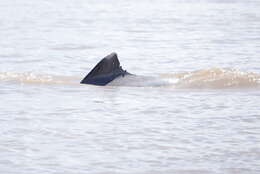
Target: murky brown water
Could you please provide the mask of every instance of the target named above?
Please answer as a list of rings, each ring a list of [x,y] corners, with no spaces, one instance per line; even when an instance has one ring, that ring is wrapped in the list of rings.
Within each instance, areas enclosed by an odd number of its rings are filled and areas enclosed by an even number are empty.
[[[201,1],[185,0],[140,1],[92,0],[51,0],[43,1],[27,0],[11,1],[1,0],[0,5],[0,110],[0,173],[17,174],[43,174],[47,173],[90,174],[139,174],[178,173],[182,174],[213,173],[251,173],[260,174],[260,93],[259,89],[260,61],[259,57],[260,35],[260,20],[259,1],[249,1],[205,0]],[[123,68],[140,76],[118,79],[105,87],[85,86],[78,83],[101,58],[113,51],[117,52]]]

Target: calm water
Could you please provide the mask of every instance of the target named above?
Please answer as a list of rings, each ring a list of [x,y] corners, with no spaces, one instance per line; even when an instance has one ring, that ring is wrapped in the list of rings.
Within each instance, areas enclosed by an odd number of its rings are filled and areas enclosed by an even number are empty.
[[[130,1],[108,0],[47,0],[43,1],[27,0],[0,0],[0,7],[0,173],[7,174],[157,174],[212,174],[235,174],[260,173],[260,51],[260,1],[226,0],[157,0]],[[154,76],[168,84],[159,86],[157,81],[144,82],[144,79],[120,79],[105,87],[99,87],[77,84],[101,58],[113,51],[117,52],[123,68],[132,73],[147,76]]]

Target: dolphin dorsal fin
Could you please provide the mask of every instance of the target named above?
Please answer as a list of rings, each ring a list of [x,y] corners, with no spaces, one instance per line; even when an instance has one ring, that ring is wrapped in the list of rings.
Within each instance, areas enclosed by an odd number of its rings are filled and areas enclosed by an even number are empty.
[[[119,61],[116,53],[112,53],[108,55],[101,60],[89,73],[86,77],[87,78],[91,78],[96,76],[103,75],[113,72],[115,69],[119,68],[120,64],[120,62]]]
[[[113,53],[110,54],[102,59],[87,75],[80,83],[86,84],[105,85],[111,81],[118,76],[125,73],[120,66],[120,63],[118,59],[117,54],[113,52]]]

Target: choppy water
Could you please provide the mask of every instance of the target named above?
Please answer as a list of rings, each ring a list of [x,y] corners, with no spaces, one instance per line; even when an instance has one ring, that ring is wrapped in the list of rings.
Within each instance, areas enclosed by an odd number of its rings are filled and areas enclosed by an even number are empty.
[[[0,110],[0,173],[17,174],[73,173],[78,174],[112,174],[116,173],[139,174],[178,173],[182,174],[221,173],[260,173],[260,61],[259,57],[260,43],[260,1],[224,0],[159,0],[129,1],[107,0],[96,1],[92,0],[48,0],[44,1],[26,0],[13,1],[1,0],[0,5]],[[140,75],[137,79],[130,77],[116,80],[106,87],[85,86],[78,83],[101,58],[113,51],[117,52],[123,68],[132,73]],[[156,78],[146,78],[152,76]]]

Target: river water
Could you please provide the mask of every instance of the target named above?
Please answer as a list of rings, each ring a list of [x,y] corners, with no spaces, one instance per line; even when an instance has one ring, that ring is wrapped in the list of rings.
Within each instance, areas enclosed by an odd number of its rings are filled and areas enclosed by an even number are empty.
[[[0,173],[7,174],[170,174],[221,174],[225,173],[232,174],[260,174],[260,51],[260,1],[256,0],[157,0],[130,1],[108,0],[47,0],[43,1],[29,0],[0,0],[0,7],[0,141]],[[113,81],[109,86],[101,87],[79,84],[80,80],[92,69],[99,60],[112,52],[117,52],[123,68],[134,74],[141,75],[136,79],[127,77]],[[149,81],[145,81],[145,76],[152,76]],[[165,82],[160,83],[152,77]]]

